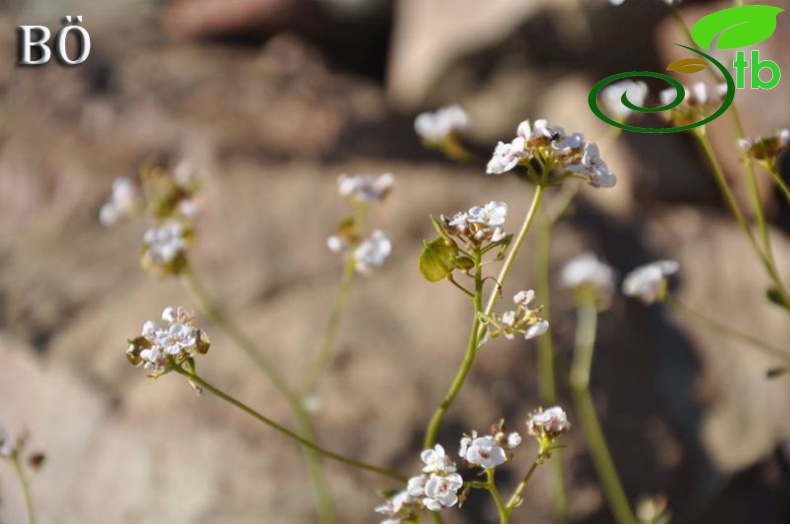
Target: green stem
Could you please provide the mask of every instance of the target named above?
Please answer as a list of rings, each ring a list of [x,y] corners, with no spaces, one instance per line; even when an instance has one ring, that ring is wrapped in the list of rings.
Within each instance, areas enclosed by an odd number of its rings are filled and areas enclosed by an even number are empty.
[[[635,524],[637,520],[632,512],[618,475],[597,416],[589,388],[590,373],[594,350],[597,326],[597,312],[594,300],[590,299],[579,304],[576,340],[570,382],[582,430],[588,445],[592,460],[601,482],[605,497],[615,519],[618,524]]]
[[[770,167],[769,171],[776,186],[779,187],[782,192],[789,203],[790,203],[790,187],[785,183],[780,174],[775,167]]]
[[[336,523],[335,514],[334,502],[326,480],[322,463],[321,455],[317,452],[303,445],[302,449],[309,475],[316,497],[319,520],[324,524],[332,524]],[[317,442],[317,440],[311,419],[307,413],[302,410],[298,410],[295,417],[298,431],[310,441]]]
[[[732,191],[704,128],[697,128],[692,133],[702,149],[710,166],[714,173],[716,181],[730,209],[746,236],[753,250],[760,260],[776,288],[786,303],[790,303],[790,297],[779,275],[771,254],[763,252],[756,239],[753,232],[740,207],[735,196]]]
[[[314,440],[312,433],[312,423],[299,398],[288,385],[280,373],[266,357],[261,353],[254,342],[233,322],[223,313],[206,290],[198,276],[188,263],[182,272],[185,285],[206,315],[231,338],[236,345],[262,370],[272,383],[277,391],[286,399],[294,414],[300,431],[306,434]],[[333,505],[326,480],[323,474],[320,457],[305,448],[305,457],[309,475],[315,491],[319,515],[322,523],[331,524],[335,522]]]
[[[10,458],[19,481],[22,490],[28,517],[29,524],[36,524],[37,520],[34,503],[32,497],[32,493],[24,469],[22,456],[18,450],[13,452]]]
[[[478,347],[479,334],[481,322],[479,313],[482,309],[482,294],[483,282],[481,268],[482,256],[479,249],[473,253],[475,276],[474,311],[474,317],[470,331],[468,344],[465,356],[451,386],[442,402],[434,413],[427,428],[423,443],[424,450],[434,446],[439,428],[446,414],[462,387],[466,378],[471,370]]]
[[[536,289],[537,294],[543,306],[542,314],[546,318],[551,318],[551,264],[550,260],[551,246],[551,232],[554,216],[550,216],[544,208],[537,233],[535,249]],[[536,340],[538,349],[537,356],[537,364],[539,375],[539,390],[541,403],[546,406],[554,405],[557,399],[554,358],[555,352],[552,332],[550,331]],[[569,522],[569,511],[562,461],[558,459],[550,464],[552,491],[555,515],[561,524]]]
[[[493,291],[490,296],[484,312],[487,316],[491,314],[499,298],[501,289],[502,289],[513,264],[518,253],[525,240],[535,218],[544,194],[544,188],[542,184],[538,184],[536,188],[530,208],[523,222],[520,230],[512,242],[510,248],[497,278],[497,282],[498,288]],[[482,325],[478,331],[481,331],[486,328]],[[478,333],[478,337],[483,334]]]
[[[753,248],[763,263],[775,286],[787,303],[790,297],[778,273],[772,247],[769,228],[766,221],[755,170],[751,159],[747,159],[746,167],[753,212],[762,243],[762,249],[758,244],[734,196],[703,127],[693,132],[703,149],[710,165],[714,170],[719,185],[734,215],[746,233]],[[734,103],[729,110],[735,132],[737,138],[745,138],[745,132],[740,115]],[[671,11],[678,25],[684,32],[689,42],[694,45],[691,31],[676,6],[672,5]],[[735,0],[735,5],[743,5],[742,0]],[[722,80],[716,77],[717,82]]]
[[[353,258],[349,257],[345,264],[343,275],[325,331],[317,357],[302,389],[305,394],[312,392],[322,374],[330,362],[337,335],[338,330],[349,300],[357,272]]]
[[[502,499],[495,482],[495,473],[494,468],[485,469],[487,481],[487,489],[491,494],[499,514],[500,524],[509,524],[509,513]]]
[[[369,471],[404,483],[407,478],[389,469],[365,463],[342,455],[323,448],[311,441],[275,422],[209,383],[197,375],[181,368],[175,367],[174,371],[190,380],[205,390],[210,392],[220,399],[225,401],[248,414],[260,422],[322,456],[361,470]]]
[[[522,499],[522,494],[534,473],[537,469],[539,465],[541,465],[545,458],[543,454],[538,454],[538,455],[530,468],[524,477],[518,485],[511,496],[506,506],[509,514],[513,512],[519,504]]]
[[[203,285],[197,274],[188,263],[182,271],[183,281],[205,314],[230,337],[233,341],[266,375],[279,393],[293,406],[297,406],[301,403],[295,394],[287,384],[282,376],[266,356],[261,353],[254,342],[243,332],[224,314],[211,297]]]
[[[733,328],[727,324],[718,321],[694,309],[678,299],[674,297],[667,297],[665,302],[679,311],[688,314],[689,318],[697,322],[704,327],[717,333],[725,334],[748,344],[763,351],[767,354],[785,361],[790,362],[790,352],[777,347],[763,341],[754,336],[742,332]]]

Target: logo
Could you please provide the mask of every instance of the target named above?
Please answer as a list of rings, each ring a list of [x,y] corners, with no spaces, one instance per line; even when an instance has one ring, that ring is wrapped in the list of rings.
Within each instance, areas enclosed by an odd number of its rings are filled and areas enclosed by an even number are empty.
[[[727,50],[750,46],[765,41],[775,32],[777,15],[785,10],[777,7],[760,5],[746,5],[722,10],[703,17],[692,28],[691,37],[695,44],[703,50],[680,44],[675,44],[697,55],[679,60],[668,66],[667,70],[685,74],[695,73],[704,70],[713,64],[720,74],[720,81],[725,82],[727,90],[720,108],[708,117],[697,122],[670,128],[649,128],[629,125],[610,118],[598,106],[598,94],[610,83],[627,78],[640,77],[649,77],[661,79],[672,85],[676,91],[674,100],[662,106],[653,108],[640,107],[630,102],[625,91],[620,100],[630,110],[641,113],[658,113],[675,108],[686,99],[686,91],[682,84],[674,78],[666,74],[647,71],[638,71],[615,74],[600,81],[592,89],[587,100],[593,113],[604,122],[624,130],[645,133],[665,133],[685,131],[707,124],[724,114],[733,102],[736,89],[746,89],[746,70],[750,69],[751,89],[771,90],[778,85],[782,74],[774,61],[760,59],[759,51],[752,50],[748,60],[745,50],[737,51],[733,65],[736,75],[735,79],[723,64],[705,52],[710,52],[716,39],[716,49]],[[764,81],[760,74],[766,68],[771,74],[770,79]]]

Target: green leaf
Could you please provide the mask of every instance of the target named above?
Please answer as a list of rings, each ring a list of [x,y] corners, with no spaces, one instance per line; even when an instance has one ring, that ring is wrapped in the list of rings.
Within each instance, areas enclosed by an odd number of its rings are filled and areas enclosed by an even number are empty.
[[[429,242],[425,240],[424,247],[419,258],[419,269],[426,280],[433,282],[437,282],[449,276],[456,267],[459,250],[455,243],[449,241],[442,237],[439,237]]]
[[[784,301],[784,299],[780,291],[777,288],[773,287],[766,290],[766,296],[768,300],[772,303],[789,311],[790,311],[790,304]]]
[[[749,46],[759,43],[769,38],[774,32],[776,28],[776,18],[784,9],[772,6],[760,5],[745,5],[722,10],[706,16],[699,20],[692,29],[692,38],[699,47],[709,51],[715,38],[721,34],[715,46],[719,49],[731,49]]]
[[[704,59],[698,58],[686,58],[674,62],[667,67],[667,71],[673,71],[685,74],[692,74],[703,70],[707,68],[708,64]]]

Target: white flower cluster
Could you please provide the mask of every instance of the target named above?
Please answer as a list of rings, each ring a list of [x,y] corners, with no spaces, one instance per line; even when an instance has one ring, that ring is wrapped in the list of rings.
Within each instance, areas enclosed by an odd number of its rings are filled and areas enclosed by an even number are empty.
[[[620,119],[625,119],[633,113],[633,110],[623,104],[622,99],[623,95],[627,93],[628,100],[633,104],[643,108],[649,92],[648,85],[641,81],[623,80],[608,85],[601,91],[600,95],[603,103],[609,113]]]
[[[108,201],[101,206],[99,213],[99,220],[102,225],[106,227],[114,226],[122,220],[131,217],[141,208],[143,204],[139,188],[136,185],[131,179],[124,177],[118,177],[113,182],[112,191]]]
[[[608,299],[614,291],[615,272],[611,267],[601,261],[593,254],[588,252],[580,255],[567,262],[560,271],[560,282],[563,288],[575,291],[590,290],[594,292],[603,299]]]
[[[8,459],[17,453],[23,445],[24,439],[16,436],[12,434],[2,426],[0,426],[0,457]]]
[[[160,225],[149,229],[145,233],[143,239],[144,248],[142,262],[145,267],[159,273],[165,273],[176,272],[182,260],[189,243],[189,230],[183,222],[172,217]]]
[[[555,406],[544,410],[541,408],[532,413],[526,422],[528,433],[540,443],[540,454],[549,454],[556,441],[564,434],[571,430],[571,425],[564,410],[560,406]]]
[[[466,129],[469,124],[469,116],[459,105],[452,105],[440,109],[435,112],[424,112],[417,116],[414,123],[414,127],[417,134],[425,141],[431,143],[438,143],[448,138],[451,134]]]
[[[575,176],[583,179],[594,187],[613,187],[616,183],[616,177],[601,158],[597,146],[593,143],[584,142],[583,133],[574,133],[567,135],[562,127],[549,125],[547,120],[540,119],[531,124],[529,120],[522,121],[517,128],[517,136],[509,143],[499,142],[486,169],[487,174],[499,175],[514,169],[517,165],[524,164],[537,160],[542,164],[541,169],[551,173],[556,173],[557,177]]]
[[[391,241],[387,234],[380,230],[373,230],[369,238],[363,240],[355,247],[351,253],[357,273],[369,274],[373,269],[381,268],[391,253],[392,247]],[[349,238],[339,235],[332,235],[327,240],[327,246],[334,253],[342,253],[348,250],[351,246],[351,242]]]
[[[503,334],[508,338],[513,338],[514,334],[522,332],[527,340],[537,337],[546,333],[549,327],[549,322],[541,318],[540,313],[542,306],[535,308],[529,308],[530,304],[534,301],[535,293],[533,290],[525,290],[517,293],[513,298],[516,309],[508,311],[500,315],[496,315],[496,320]]]
[[[590,252],[579,255],[567,262],[560,271],[560,282],[563,287],[575,292],[593,292],[597,299],[606,303],[614,292],[615,282],[615,271]],[[664,299],[667,292],[667,278],[679,270],[679,263],[673,260],[660,260],[635,268],[623,280],[621,288],[624,295],[639,298],[647,305]]]
[[[147,321],[143,326],[142,335],[130,341],[126,354],[130,362],[137,366],[142,365],[148,372],[149,376],[155,378],[172,370],[173,366],[179,365],[187,359],[208,352],[210,342],[206,333],[194,326],[194,315],[181,307],[176,308],[170,307],[163,310],[161,318],[165,323],[163,327],[152,321]]]
[[[504,238],[505,234],[502,228],[507,217],[508,207],[505,202],[490,201],[482,207],[473,205],[467,212],[458,212],[450,219],[443,216],[441,218],[446,230],[449,234],[465,238],[468,242],[479,244],[485,241],[498,242]]]
[[[339,192],[342,196],[352,198],[362,202],[382,201],[394,186],[394,177],[389,172],[378,176],[370,175],[357,175],[351,176],[343,174],[339,176],[337,181]]]
[[[413,477],[408,480],[406,489],[393,496],[384,504],[376,508],[376,512],[387,516],[381,524],[399,524],[413,517],[416,510],[421,506],[431,511],[437,511],[454,506],[458,503],[458,491],[463,487],[463,479],[457,472],[456,464],[447,456],[443,447],[438,444],[432,449],[424,450],[420,456],[423,463],[422,474]]]
[[[391,252],[391,242],[387,234],[380,230],[374,230],[369,238],[362,241],[354,250],[352,255],[354,260],[357,271],[361,273],[369,273],[374,269],[382,267]]]
[[[508,452],[518,446],[522,441],[521,436],[515,432],[506,433],[497,427],[493,435],[478,436],[477,432],[473,431],[470,436],[464,435],[461,440],[459,454],[468,464],[486,469],[495,468],[510,459],[512,454]]]
[[[718,84],[712,93],[707,83],[699,81],[693,84],[689,88],[684,88],[685,94],[684,101],[676,108],[693,107],[703,107],[707,105],[720,103],[726,97],[727,91],[727,83]],[[677,95],[677,91],[673,86],[663,90],[659,94],[659,100],[662,106],[667,105],[673,101]]]
[[[786,128],[780,130],[773,136],[748,139],[742,138],[738,140],[738,146],[745,155],[756,160],[774,162],[780,153],[790,145],[790,129]]]
[[[677,272],[679,268],[678,262],[673,260],[662,260],[638,267],[628,274],[623,281],[622,286],[622,291],[625,295],[639,298],[646,304],[651,304],[659,300],[662,300],[667,290],[667,277]]]

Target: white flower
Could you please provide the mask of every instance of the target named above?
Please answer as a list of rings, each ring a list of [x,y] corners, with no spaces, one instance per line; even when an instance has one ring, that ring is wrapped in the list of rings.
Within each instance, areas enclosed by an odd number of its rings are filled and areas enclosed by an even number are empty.
[[[525,335],[525,339],[529,340],[530,339],[535,338],[544,334],[548,331],[549,326],[549,322],[545,320],[541,320],[536,323],[532,325],[526,330]]]
[[[590,185],[597,188],[609,188],[614,186],[617,180],[615,174],[610,170],[605,162],[600,158],[598,147],[593,143],[586,143],[580,164],[575,164],[567,167],[568,171],[578,174],[585,178]]]
[[[424,112],[417,116],[414,123],[414,127],[417,134],[423,139],[429,142],[440,142],[449,136],[451,133],[465,129],[469,123],[469,116],[459,105],[452,105],[440,109],[435,112]]]
[[[424,464],[422,471],[425,473],[452,473],[456,471],[455,465],[449,457],[445,454],[445,450],[440,444],[436,444],[434,448],[422,451],[420,457]]]
[[[673,260],[662,260],[638,267],[626,276],[622,284],[622,290],[625,295],[639,298],[646,304],[650,304],[660,299],[666,291],[667,282],[666,277],[677,272],[680,264]]]
[[[507,217],[508,207],[505,202],[498,202],[490,201],[483,207],[476,206],[469,209],[467,220],[470,223],[482,225],[491,228],[495,228],[503,225]]]
[[[464,459],[466,459],[466,455],[468,450],[472,443],[477,437],[477,431],[472,431],[470,436],[465,435],[461,438],[460,443],[459,456]]]
[[[121,220],[130,216],[141,206],[141,198],[140,191],[131,179],[124,177],[119,177],[114,180],[111,194],[108,200],[101,208],[99,214],[99,220],[101,224],[107,227],[113,226]]]
[[[495,149],[492,157],[487,165],[486,174],[492,174],[499,175],[511,170],[525,157],[525,140],[521,137],[517,137],[509,143],[499,142]]]
[[[162,326],[150,320],[144,323],[141,337],[131,341],[127,351],[127,356],[132,363],[136,365],[143,364],[145,369],[149,372],[149,376],[156,377],[169,372],[173,364],[180,364],[184,359],[208,352],[209,342],[207,335],[201,330],[194,326],[194,315],[183,308],[168,307],[164,309],[161,317],[166,325]]]
[[[780,142],[783,146],[787,146],[790,142],[790,129],[786,128],[782,129],[778,132],[778,137]]]
[[[21,446],[21,441],[4,428],[5,427],[0,426],[0,457],[5,458],[9,458],[17,452]]]
[[[502,314],[500,321],[500,323],[508,327],[515,327],[516,322],[517,318],[517,311],[511,310]]]
[[[174,219],[170,219],[161,226],[149,229],[144,235],[143,240],[146,250],[146,261],[157,267],[164,266],[173,262],[178,256],[182,255],[188,244],[186,237],[186,227],[179,221]]]
[[[196,191],[201,182],[201,174],[189,160],[181,160],[173,170],[173,180],[177,186],[186,191],[192,193]]]
[[[359,273],[368,273],[371,269],[382,267],[391,252],[391,242],[388,236],[382,231],[378,230],[374,230],[369,238],[361,242],[356,248],[353,253],[356,268]]]
[[[551,148],[559,154],[562,155],[568,155],[581,150],[585,147],[584,137],[582,133],[577,132],[567,136],[560,136],[555,140],[551,142]]]
[[[514,304],[519,305],[523,307],[527,307],[535,298],[535,294],[534,290],[524,290],[520,291],[514,295],[513,300]]]
[[[351,197],[363,202],[381,201],[388,194],[394,184],[394,177],[389,172],[378,176],[368,175],[359,175],[351,176],[343,174],[338,177],[338,189],[340,194],[345,197]]]
[[[419,475],[410,478],[407,483],[406,493],[411,497],[418,498],[424,496],[426,481],[427,483],[427,478],[423,475]]]
[[[469,463],[477,465],[487,469],[495,467],[504,463],[507,459],[507,455],[504,449],[496,444],[494,437],[490,435],[476,438],[469,444],[466,450],[465,458]]]
[[[416,501],[405,491],[401,491],[392,497],[384,504],[380,505],[375,508],[375,511],[388,517],[381,524],[400,524],[402,521],[403,513],[407,506],[414,503]]]
[[[591,287],[605,296],[609,296],[612,293],[614,284],[614,270],[609,266],[598,260],[596,256],[591,253],[584,253],[567,262],[562,268],[560,272],[560,280],[561,284],[564,288],[576,290],[583,287]]]
[[[547,119],[536,119],[532,125],[529,120],[522,121],[517,128],[517,136],[527,141],[546,139],[552,140],[563,136],[565,132],[561,126],[550,126]]]
[[[348,240],[340,236],[336,235],[333,235],[327,238],[327,246],[332,252],[337,254],[342,252],[347,249],[349,244]]]
[[[674,101],[677,96],[677,91],[674,87],[670,87],[663,90],[659,93],[659,99],[662,107],[663,106],[667,105]],[[685,97],[688,97],[688,90],[685,90]]]
[[[512,432],[507,435],[506,444],[508,449],[512,449],[518,446],[522,441],[522,437],[516,432]]]
[[[703,105],[707,103],[708,99],[708,89],[707,85],[703,82],[695,82],[691,87],[691,94],[689,98],[689,103],[697,105]]]
[[[531,415],[526,424],[530,434],[539,438],[545,438],[554,439],[569,431],[571,426],[566,414],[561,407],[556,406],[544,410],[540,409]]]
[[[428,509],[432,511],[438,511],[445,508],[454,506],[458,501],[457,493],[463,485],[463,479],[459,474],[455,473],[446,476],[432,475],[425,484],[423,504]]]
[[[622,80],[608,85],[601,92],[601,98],[608,111],[618,118],[624,119],[632,114],[633,110],[622,103],[622,96],[627,93],[627,99],[636,106],[643,107],[648,94],[648,86],[642,81]]]
[[[549,327],[549,323],[541,318],[540,314],[541,306],[534,308],[529,307],[530,303],[535,299],[535,293],[533,290],[522,290],[514,295],[513,300],[516,305],[516,310],[510,310],[505,312],[500,315],[496,314],[494,316],[501,331],[494,333],[494,337],[500,333],[504,334],[506,338],[511,339],[517,333],[523,333],[526,339],[532,339],[545,333]]]

